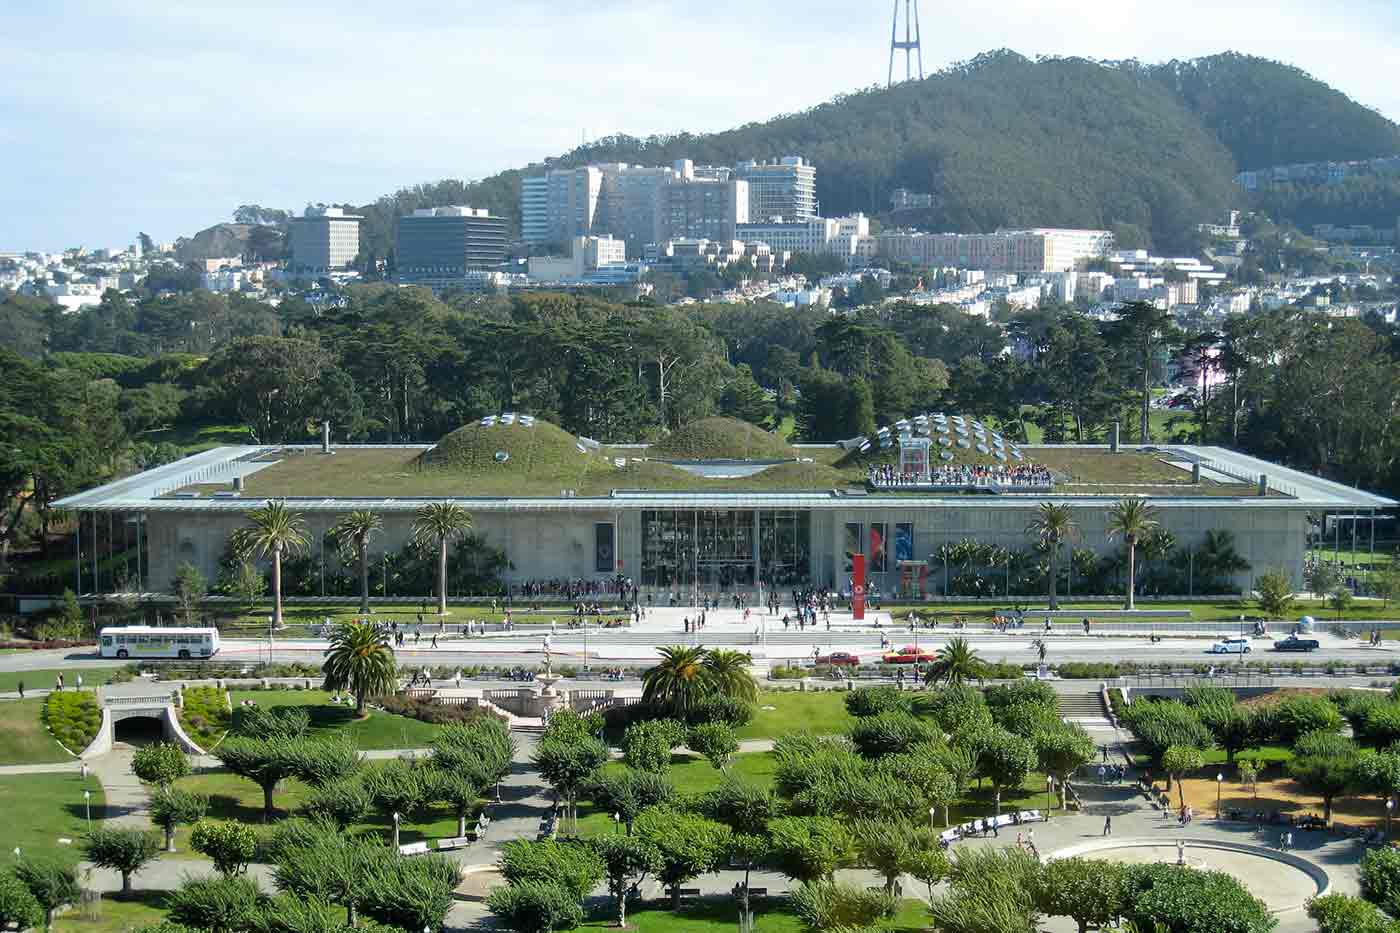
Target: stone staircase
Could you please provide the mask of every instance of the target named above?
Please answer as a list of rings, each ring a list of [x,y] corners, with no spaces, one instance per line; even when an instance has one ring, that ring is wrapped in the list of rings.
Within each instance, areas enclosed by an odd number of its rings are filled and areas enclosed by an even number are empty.
[[[1076,722],[1087,725],[1108,725],[1108,714],[1098,690],[1092,687],[1081,691],[1061,693],[1058,696],[1058,706],[1061,717],[1068,722]]]

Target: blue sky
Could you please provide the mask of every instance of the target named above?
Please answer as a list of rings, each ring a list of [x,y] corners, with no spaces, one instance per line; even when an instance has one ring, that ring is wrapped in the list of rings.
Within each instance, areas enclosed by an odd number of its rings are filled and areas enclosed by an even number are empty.
[[[532,0],[399,0],[395,3],[241,0],[82,2],[21,0],[6,10],[0,65],[0,249],[115,246],[133,242],[138,229],[166,241],[224,219],[242,202],[300,210],[308,201],[364,202],[408,184],[451,177],[476,178],[567,150],[588,135],[715,130],[810,106],[841,92],[885,81],[890,8],[888,0],[688,0],[590,0],[585,4]],[[1232,49],[1293,63],[1394,119],[1400,111],[1400,9],[1392,0],[1173,0],[1002,0],[993,8],[943,0],[920,0],[927,71],[1002,46],[1024,53],[1165,61]]]

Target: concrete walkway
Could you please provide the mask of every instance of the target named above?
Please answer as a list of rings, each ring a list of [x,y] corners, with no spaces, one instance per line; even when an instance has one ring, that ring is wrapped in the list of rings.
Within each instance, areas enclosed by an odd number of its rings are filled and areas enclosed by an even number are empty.
[[[133,773],[132,762],[136,749],[125,743],[116,743],[110,752],[89,760],[89,770],[102,785],[106,798],[106,823],[121,828],[148,830],[152,828],[149,816],[149,791]]]

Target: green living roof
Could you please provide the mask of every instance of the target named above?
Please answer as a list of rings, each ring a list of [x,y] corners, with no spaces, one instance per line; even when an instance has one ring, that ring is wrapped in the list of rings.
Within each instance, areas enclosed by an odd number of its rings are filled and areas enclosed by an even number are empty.
[[[447,435],[432,449],[401,447],[340,447],[329,457],[304,448],[274,449],[257,458],[276,462],[244,477],[243,497],[407,498],[412,497],[521,497],[600,496],[619,490],[672,492],[727,491],[783,492],[826,491],[863,487],[871,465],[897,462],[897,447],[848,452],[836,447],[793,447],[749,424],[715,418],[702,420],[654,446],[605,446],[582,440],[552,424],[537,420],[529,425],[474,422]],[[1189,469],[1178,455],[1148,450],[1059,447],[1023,448],[1027,461],[1050,468],[1055,477],[1055,495],[1142,494],[1164,496],[1247,496],[1255,493],[1252,484],[1207,478],[1193,486]],[[748,476],[702,477],[666,460],[765,461],[771,463]],[[957,450],[957,463],[991,465],[997,461],[974,450]],[[181,490],[207,495],[228,486],[203,485]],[[928,494],[911,489],[887,492],[893,495]]]

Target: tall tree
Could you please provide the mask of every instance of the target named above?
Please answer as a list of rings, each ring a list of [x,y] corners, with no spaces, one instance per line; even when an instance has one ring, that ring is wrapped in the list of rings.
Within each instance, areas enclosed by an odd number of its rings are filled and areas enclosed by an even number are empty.
[[[364,614],[369,612],[369,581],[368,558],[369,541],[382,527],[382,520],[378,513],[365,509],[357,509],[345,515],[332,530],[332,534],[343,550],[354,554],[358,563],[360,586],[360,613]]]
[[[332,633],[323,664],[325,689],[333,691],[348,690],[355,695],[357,716],[364,717],[367,697],[371,695],[381,696],[393,693],[397,687],[396,665],[388,633],[371,621],[341,622]]]
[[[1136,549],[1139,543],[1158,526],[1155,508],[1142,499],[1124,499],[1116,503],[1109,509],[1106,529],[1109,539],[1121,536],[1127,549],[1126,608],[1131,611],[1134,607]]]
[[[249,511],[246,516],[252,526],[238,529],[235,533],[244,547],[272,561],[272,583],[274,603],[273,625],[280,628],[283,623],[282,596],[282,557],[295,555],[305,550],[308,544],[304,521],[299,513],[291,511],[284,500],[269,500],[262,506]]]
[[[461,505],[451,502],[437,502],[427,504],[419,508],[413,527],[413,540],[422,547],[435,546],[437,553],[437,566],[438,616],[447,616],[447,562],[449,542],[470,530],[472,526],[472,517]]]
[[[1049,607],[1052,611],[1058,608],[1057,596],[1058,554],[1061,543],[1075,540],[1079,531],[1068,505],[1045,502],[1040,504],[1034,517],[1025,529],[1025,534],[1033,539],[1046,551],[1049,562]]]
[[[1123,365],[1135,373],[1140,390],[1140,443],[1145,445],[1151,442],[1149,417],[1150,413],[1151,391],[1158,354],[1171,347],[1178,338],[1178,332],[1171,314],[1147,302],[1132,302],[1120,309],[1118,319],[1108,331],[1108,335],[1123,361]]]

